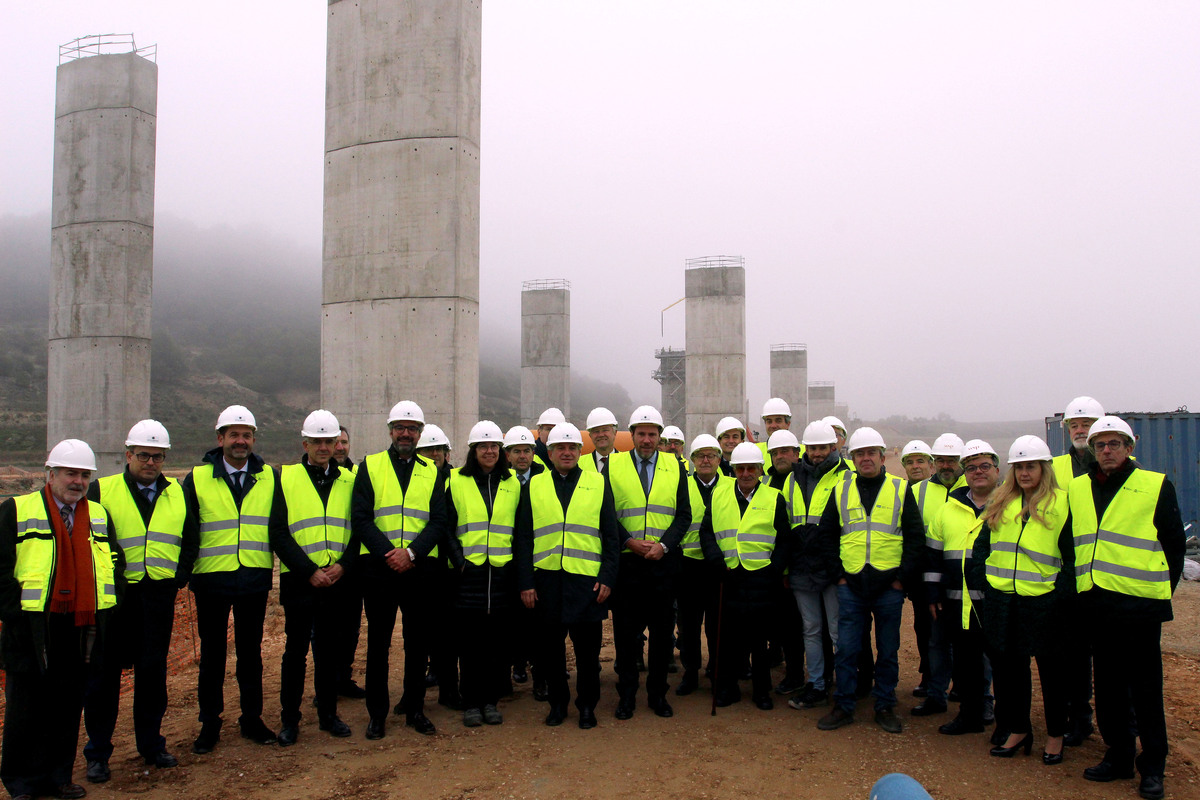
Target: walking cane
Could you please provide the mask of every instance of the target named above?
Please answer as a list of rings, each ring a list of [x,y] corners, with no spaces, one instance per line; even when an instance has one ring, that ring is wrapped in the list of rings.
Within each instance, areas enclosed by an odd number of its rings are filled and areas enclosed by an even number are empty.
[[[724,604],[723,600],[724,590],[724,577],[720,580],[719,595],[718,618],[717,623],[715,665],[714,671],[711,712],[711,716],[716,716],[717,701],[720,684],[720,679],[721,657],[720,659],[721,645],[722,625]]]

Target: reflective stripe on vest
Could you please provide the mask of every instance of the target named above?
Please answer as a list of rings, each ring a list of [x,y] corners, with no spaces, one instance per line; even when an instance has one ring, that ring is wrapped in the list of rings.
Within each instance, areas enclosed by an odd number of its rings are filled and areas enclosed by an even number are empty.
[[[656,458],[649,499],[646,495],[632,452],[615,453],[609,458],[607,475],[611,486],[619,522],[632,538],[655,542],[659,540],[675,518],[678,487],[681,474],[678,459],[671,454]]]
[[[350,536],[350,511],[354,477],[348,470],[341,468],[331,487],[327,502],[323,503],[305,464],[294,464],[281,467],[281,487],[286,504],[288,529],[294,541],[318,568],[332,565],[342,557]],[[280,571],[285,574],[289,569],[281,560]]]
[[[498,482],[490,517],[479,487],[474,478],[462,475],[459,469],[453,469],[449,481],[451,499],[457,513],[458,524],[455,532],[461,544],[465,560],[479,567],[486,563],[499,567],[512,561],[512,538],[516,511],[520,496],[520,481],[513,475]]]
[[[182,543],[182,531],[186,518],[186,504],[181,484],[173,478],[166,478],[167,486],[157,495],[148,530],[123,472],[99,479],[100,500],[112,520],[115,536],[125,558],[125,577],[129,583],[138,583],[144,576],[156,580],[172,579],[176,576]]]
[[[886,474],[870,514],[864,509],[857,487],[857,474],[848,471],[837,490],[839,497],[839,520],[841,527],[840,552],[843,568],[847,573],[857,574],[869,565],[880,571],[899,568],[903,549],[901,525],[901,517],[907,481]]]
[[[1040,596],[1052,592],[1062,564],[1058,541],[1068,515],[1067,491],[1057,488],[1053,495],[1043,499],[1038,510],[1044,521],[1039,522],[1031,516],[1029,520],[1021,519],[1022,499],[1016,498],[1005,508],[996,528],[991,530],[991,549],[985,569],[989,585],[1000,591],[1025,596]]]
[[[1096,519],[1091,476],[1083,475],[1072,480],[1068,493],[1074,536],[1077,590],[1081,593],[1095,586],[1128,595],[1153,599],[1171,598],[1170,574],[1153,520],[1165,475],[1136,467],[1128,476],[1107,507],[1101,520]]]
[[[695,478],[690,476],[686,479],[688,482],[689,496],[692,518],[686,533],[681,540],[681,550],[685,557],[697,560],[704,559],[699,537],[699,532],[707,506]],[[723,482],[733,480],[717,472],[716,481],[713,490]]]
[[[968,629],[973,606],[971,601],[983,600],[984,594],[981,590],[967,590],[965,574],[966,563],[971,557],[975,541],[982,529],[984,519],[977,515],[974,507],[967,505],[951,494],[938,511],[930,528],[929,536],[940,545],[943,555],[943,592],[946,598],[962,602],[962,624],[964,630]]]
[[[933,483],[931,479],[924,479],[913,486],[914,496],[921,514],[926,536],[926,545],[935,549],[939,549],[940,542],[936,542],[930,537],[929,533],[933,520],[937,513],[945,503],[948,496],[948,490],[941,483]]]
[[[424,529],[430,519],[430,505],[433,491],[439,478],[438,470],[431,462],[415,456],[407,492],[402,490],[389,452],[385,450],[368,456],[364,461],[374,493],[374,523],[396,548],[408,547]],[[437,557],[437,546],[428,553],[432,557]],[[367,550],[363,544],[361,552],[366,554]]]
[[[20,607],[22,611],[42,612],[47,605],[56,567],[56,540],[48,515],[44,490],[15,497],[17,528],[14,556],[13,576],[20,586]],[[96,592],[96,610],[113,608],[116,604],[115,571],[114,556],[109,544],[108,519],[101,504],[89,502],[90,523],[89,538]]]
[[[194,468],[191,473],[199,507],[199,554],[193,571],[198,574],[235,571],[241,566],[266,569],[273,568],[273,556],[269,545],[268,526],[276,479],[274,469],[265,465],[255,476],[255,482],[243,497],[240,512],[224,476],[215,476],[213,465],[207,463]]]
[[[599,523],[605,488],[605,477],[597,472],[581,472],[578,482],[573,492],[565,516],[554,484],[551,472],[547,470],[533,477],[528,484],[531,504],[534,541],[533,548],[534,569],[553,570],[594,577],[599,575],[602,558],[601,537]]]
[[[794,473],[789,474],[782,491],[788,511],[792,528],[805,524],[818,525],[837,484],[844,479],[846,472],[835,467],[820,477],[806,507],[802,492],[799,491],[799,483],[795,478]]]
[[[743,514],[738,503],[736,481],[728,479],[714,487],[711,500],[713,531],[727,567],[733,569],[739,566],[752,571],[768,567],[776,542],[776,531],[774,525],[775,512],[779,491],[768,486],[758,485]]]

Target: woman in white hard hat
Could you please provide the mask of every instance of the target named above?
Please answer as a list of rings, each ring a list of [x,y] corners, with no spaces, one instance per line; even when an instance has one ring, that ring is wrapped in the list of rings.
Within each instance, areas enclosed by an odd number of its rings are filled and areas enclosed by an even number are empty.
[[[984,525],[974,545],[967,578],[969,587],[987,592],[980,616],[992,663],[998,729],[1008,731],[1008,739],[990,750],[992,756],[1011,757],[1022,748],[1028,755],[1034,742],[1030,714],[1032,687],[1029,658],[1037,659],[1048,734],[1043,752],[1043,764],[1061,764],[1067,713],[1062,623],[1065,618],[1061,604],[1074,592],[1074,550],[1067,493],[1057,485],[1047,444],[1036,436],[1021,436],[1014,442],[1008,454],[1009,473],[990,499],[983,515]]]

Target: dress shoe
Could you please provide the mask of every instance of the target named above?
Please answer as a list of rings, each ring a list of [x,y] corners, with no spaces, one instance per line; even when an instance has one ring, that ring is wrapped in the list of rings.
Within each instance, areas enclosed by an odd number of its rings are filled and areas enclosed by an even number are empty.
[[[1147,800],[1159,800],[1164,797],[1164,782],[1162,776],[1154,775],[1144,775],[1141,779],[1139,786],[1139,795]]]
[[[61,785],[57,788],[55,796],[63,800],[77,800],[86,796],[87,792],[83,786],[75,783],[67,783]]]
[[[1121,779],[1131,779],[1134,775],[1133,767],[1120,767],[1107,760],[1103,760],[1096,765],[1085,769],[1083,775],[1085,779],[1095,782],[1109,782]]]
[[[103,783],[109,781],[111,777],[111,771],[106,760],[97,760],[87,760],[86,777],[87,781],[91,783]]]
[[[545,725],[553,727],[560,726],[566,717],[566,710],[565,706],[551,705],[549,712],[545,719]],[[581,726],[583,720],[581,711]]]
[[[519,684],[525,684],[528,680],[528,673],[526,668],[522,667],[514,667],[512,671],[512,682]]]
[[[335,715],[331,718],[327,718],[320,720],[319,725],[320,730],[328,732],[332,737],[339,738],[346,738],[352,736],[352,729],[341,718]]]
[[[903,729],[902,723],[895,713],[894,708],[879,709],[875,713],[875,721],[880,728],[889,733],[900,734]]]
[[[997,725],[990,738],[990,743],[995,746],[1002,745],[1007,741],[1010,731]]]
[[[547,681],[535,677],[533,687],[533,698],[539,702],[547,702],[549,699],[549,693]]]
[[[677,696],[686,696],[694,692],[698,687],[698,675],[696,671],[692,670],[686,670],[683,675],[678,686],[675,691]]]
[[[239,723],[242,737],[262,745],[271,745],[277,743],[277,737],[275,733],[268,728],[261,719],[255,719],[248,721]]]
[[[652,711],[658,716],[664,718],[668,718],[673,717],[673,709],[665,697],[656,697],[650,699],[648,704]]]
[[[299,731],[298,725],[284,725],[280,730],[277,738],[279,746],[284,747],[293,745],[298,741]]]
[[[499,725],[503,723],[503,718],[497,707],[492,704],[485,704],[482,711],[482,716],[486,725]]]
[[[737,691],[726,691],[717,693],[716,702],[716,707],[728,707],[741,701],[741,693]]]
[[[633,716],[635,708],[635,702],[631,699],[620,699],[614,715],[617,720],[628,720]]]
[[[1032,732],[1025,735],[1021,740],[1011,747],[1007,747],[1002,744],[994,747],[989,751],[991,756],[1003,758],[1012,758],[1018,750],[1023,750],[1025,755],[1029,755],[1032,751],[1033,737]]]
[[[421,712],[406,715],[405,725],[412,728],[418,733],[424,735],[432,735],[436,733],[436,729],[433,723]]]
[[[1063,755],[1061,752],[1057,753],[1050,753],[1043,750],[1042,757],[1042,761],[1044,765],[1057,765],[1063,763]]]
[[[386,727],[385,718],[371,718],[368,723],[365,733],[365,738],[369,740],[376,740],[381,739],[385,736]]]
[[[579,710],[579,717],[578,724],[580,729],[590,729],[596,727],[598,722],[593,708],[586,707]]]
[[[1074,747],[1080,746],[1084,741],[1088,739],[1095,730],[1091,721],[1085,719],[1074,724],[1064,737],[1064,745]]]
[[[774,707],[774,700],[768,695],[753,697],[753,702],[758,709],[766,711],[772,710]]]
[[[923,682],[913,689],[912,696],[918,698],[926,698],[928,695],[928,691],[925,683]]]
[[[366,690],[359,686],[354,680],[348,680],[340,685],[337,691],[339,696],[351,699],[362,699],[366,697]]]
[[[162,769],[165,768],[172,768],[178,766],[178,761],[176,757],[171,754],[164,751],[158,752],[144,757],[146,765]]]
[[[463,711],[463,723],[465,727],[480,727],[483,723],[483,716],[481,708],[469,708]]]
[[[221,723],[204,723],[200,732],[193,744],[192,751],[195,754],[205,754],[209,753],[213,750],[220,738]]]
[[[834,730],[853,723],[854,719],[853,713],[846,710],[839,706],[835,706],[833,710],[818,721],[817,726],[819,730]]]
[[[942,725],[938,729],[939,733],[950,736],[984,732],[985,728],[982,722],[974,721],[966,719],[961,716],[957,716],[949,722]]]
[[[910,714],[915,717],[921,717],[944,713],[948,710],[947,703],[927,698],[922,702],[911,710]]]

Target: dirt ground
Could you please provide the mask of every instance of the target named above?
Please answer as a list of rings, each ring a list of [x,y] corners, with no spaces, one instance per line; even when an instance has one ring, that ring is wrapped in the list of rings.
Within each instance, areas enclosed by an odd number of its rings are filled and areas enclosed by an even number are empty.
[[[1037,756],[1045,736],[1035,696],[1035,754],[1004,761],[988,757],[987,734],[946,737],[935,729],[949,717],[911,718],[917,659],[908,617],[901,653],[900,714],[906,725],[903,735],[888,735],[873,723],[870,706],[860,706],[857,723],[839,731],[821,732],[814,725],[824,710],[794,711],[780,701],[772,712],[759,711],[747,700],[710,716],[711,695],[706,687],[686,698],[671,697],[676,713],[672,719],[657,719],[642,703],[631,721],[619,722],[612,717],[616,704],[610,632],[606,629],[598,728],[578,730],[574,707],[565,725],[551,729],[542,724],[547,706],[533,700],[528,683],[500,705],[506,721],[500,727],[463,728],[460,715],[436,704],[436,689],[430,690],[426,710],[439,729],[435,737],[423,737],[404,727],[400,717],[391,717],[386,738],[373,742],[363,739],[367,718],[363,702],[342,700],[340,714],[354,728],[353,738],[336,740],[318,730],[309,705],[297,746],[260,746],[238,737],[236,682],[228,666],[225,736],[212,754],[197,757],[189,750],[196,731],[195,665],[171,678],[171,702],[164,728],[169,750],[181,759],[178,769],[146,771],[133,747],[129,698],[124,699],[109,784],[88,787],[91,797],[185,797],[199,800],[417,797],[442,800],[476,798],[611,798],[630,792],[664,798],[730,798],[763,797],[865,798],[872,783],[885,772],[902,771],[919,779],[936,799],[1136,798],[1136,784],[1130,780],[1101,785],[1082,780],[1082,769],[1099,761],[1104,749],[1096,736],[1079,748],[1068,748],[1064,765],[1046,768]],[[1165,779],[1169,798],[1200,798],[1200,584],[1184,583],[1175,596],[1176,620],[1165,627],[1166,708],[1171,748]],[[274,604],[269,610],[265,658],[268,725],[278,726],[278,667],[282,644],[282,611]],[[393,702],[398,699],[403,655],[398,641],[393,650]],[[354,672],[361,684],[365,650],[364,634]],[[84,768],[81,756],[75,779],[82,781]]]

